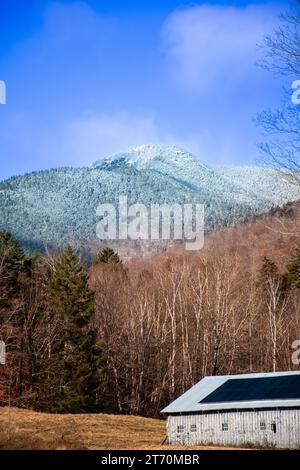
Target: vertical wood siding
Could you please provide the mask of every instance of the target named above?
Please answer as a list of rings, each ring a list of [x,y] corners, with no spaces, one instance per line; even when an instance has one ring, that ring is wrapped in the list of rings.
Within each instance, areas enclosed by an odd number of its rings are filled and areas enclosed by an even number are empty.
[[[259,410],[219,412],[198,414],[169,416],[167,422],[167,435],[169,443],[173,445],[178,444],[188,445],[203,444],[232,445],[242,446],[243,445],[249,445],[282,448],[300,448],[300,409]],[[265,423],[266,429],[261,431],[260,427],[260,423]],[[276,433],[272,427],[272,424],[276,424]]]

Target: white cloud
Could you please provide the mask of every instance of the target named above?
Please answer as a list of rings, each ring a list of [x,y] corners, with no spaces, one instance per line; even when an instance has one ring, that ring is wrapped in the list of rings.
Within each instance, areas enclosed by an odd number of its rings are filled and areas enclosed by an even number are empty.
[[[88,166],[98,159],[105,158],[129,148],[149,143],[153,143],[179,146],[193,152],[201,158],[204,158],[207,139],[207,135],[187,133],[176,135],[170,130],[159,124],[155,116],[147,113],[142,114],[123,110],[109,113],[95,113],[87,115],[79,115],[49,128],[41,123],[37,124],[35,120],[29,119],[28,115],[15,115],[10,119],[9,126],[10,132],[1,133],[2,142],[13,149],[16,142],[22,149],[22,158],[18,163],[18,173],[37,169],[64,166]],[[33,165],[28,167],[28,158],[34,159]]]
[[[64,131],[64,139],[62,147],[67,155],[71,155],[73,160],[88,164],[99,158],[103,158],[132,146],[142,145],[146,142],[158,141],[157,129],[153,117],[145,115],[135,115],[125,111],[120,111],[115,113],[103,114],[95,114],[74,119],[66,124]]]
[[[121,151],[125,151],[130,147],[134,147],[149,143],[160,143],[168,145],[177,145],[195,153],[201,157],[205,140],[207,136],[188,134],[176,135],[167,129],[161,127],[158,123],[154,115],[140,114],[135,114],[124,110],[113,113],[98,114],[77,118],[67,123],[62,129],[61,140],[59,144],[59,152],[71,162],[89,165],[95,160],[107,157]]]
[[[244,7],[215,6],[203,5],[176,11],[171,14],[166,21],[163,28],[163,37],[166,48],[166,58],[171,70],[171,74],[176,84],[183,90],[203,94],[208,93],[221,94],[223,89],[230,87],[244,80],[248,80],[250,75],[258,76],[260,72],[255,66],[258,56],[257,44],[262,42],[264,35],[272,30],[275,24],[279,9],[270,5],[251,5]]]

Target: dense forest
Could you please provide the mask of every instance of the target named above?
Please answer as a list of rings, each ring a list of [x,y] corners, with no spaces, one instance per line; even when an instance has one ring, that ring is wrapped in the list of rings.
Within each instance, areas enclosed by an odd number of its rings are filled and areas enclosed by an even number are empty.
[[[110,248],[103,248],[88,267],[69,245],[57,255],[26,255],[17,241],[5,230],[0,235],[0,340],[5,341],[7,349],[6,365],[0,366],[0,405],[11,405],[55,412],[114,412],[157,416],[161,408],[205,375],[258,371],[287,370],[298,367],[292,364],[292,344],[300,335],[300,246],[287,257],[284,268],[278,267],[271,257],[264,257],[256,270],[249,270],[237,255],[224,252],[204,252],[195,256],[179,253],[167,254],[147,260],[133,260],[126,263]]]

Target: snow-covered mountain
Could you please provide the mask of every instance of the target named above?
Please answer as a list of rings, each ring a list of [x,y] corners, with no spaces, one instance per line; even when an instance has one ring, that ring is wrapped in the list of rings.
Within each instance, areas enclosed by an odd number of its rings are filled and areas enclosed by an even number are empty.
[[[252,205],[257,198],[256,192],[251,190],[245,191],[245,188],[239,186],[228,174],[223,176],[222,172],[215,169],[204,164],[196,157],[192,154],[184,150],[174,146],[152,145],[145,145],[130,149],[124,153],[120,153],[106,159],[95,162],[93,167],[109,170],[134,168],[138,170],[143,170],[148,169],[168,176],[200,194],[205,198],[209,198],[213,200],[219,199],[234,203],[238,202]]]
[[[287,202],[299,199],[299,187],[290,180],[284,173],[280,173],[274,169],[270,168],[263,168],[255,166],[228,166],[216,168],[216,170],[220,176],[232,182],[237,186],[248,193],[254,193],[258,195],[260,199],[267,201],[272,205],[277,205],[279,206]]]
[[[10,179],[0,183],[0,227],[10,231],[28,247],[39,247],[48,244],[59,247],[69,242],[85,245],[96,241],[97,206],[102,203],[114,203],[117,207],[119,195],[127,195],[129,204],[142,203],[148,206],[152,203],[203,203],[205,207],[205,231],[212,231],[248,220],[253,216],[290,201],[300,199],[300,191],[274,171],[266,168],[246,167],[213,168],[206,165],[190,153],[176,147],[168,146],[144,145],[96,162],[91,167],[81,168],[63,168],[40,172],[35,172]]]

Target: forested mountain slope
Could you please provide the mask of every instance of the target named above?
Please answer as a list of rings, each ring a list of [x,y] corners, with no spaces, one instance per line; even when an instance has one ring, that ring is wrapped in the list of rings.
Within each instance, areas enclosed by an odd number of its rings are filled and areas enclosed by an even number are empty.
[[[85,247],[96,240],[96,225],[99,220],[96,214],[97,206],[102,203],[112,203],[117,206],[120,195],[128,196],[128,204],[143,203],[148,207],[154,203],[180,203],[203,203],[205,207],[205,231],[210,232],[245,221],[274,207],[300,198],[300,190],[270,169],[252,167],[226,168],[212,168],[201,163],[195,156],[176,147],[145,145],[107,159],[96,162],[93,166],[82,168],[62,168],[39,172],[35,172],[12,178],[0,183],[0,227],[12,232],[29,249],[41,248],[45,245],[60,247],[69,242]]]

